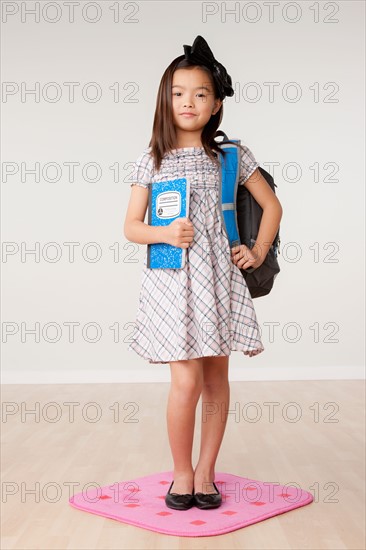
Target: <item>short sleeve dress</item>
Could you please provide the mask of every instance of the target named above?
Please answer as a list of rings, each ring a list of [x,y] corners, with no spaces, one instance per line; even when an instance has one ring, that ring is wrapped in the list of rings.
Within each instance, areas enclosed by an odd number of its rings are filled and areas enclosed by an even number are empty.
[[[154,170],[150,147],[145,149],[135,163],[135,170],[132,185],[139,185],[148,189],[152,182],[186,177],[190,182],[190,195],[189,216],[194,228],[193,241],[187,249],[186,262],[183,269],[147,269],[147,246],[141,278],[141,287],[138,301],[135,327],[127,351],[133,351],[151,363],[166,363],[209,356],[231,355],[231,351],[240,351],[251,357],[264,351],[254,306],[248,288],[239,268],[232,262],[229,242],[222,224],[219,208],[219,168],[206,153],[203,147],[192,146],[173,149],[164,155],[159,171]],[[239,185],[244,183],[259,165],[249,148],[242,145],[241,155]]]

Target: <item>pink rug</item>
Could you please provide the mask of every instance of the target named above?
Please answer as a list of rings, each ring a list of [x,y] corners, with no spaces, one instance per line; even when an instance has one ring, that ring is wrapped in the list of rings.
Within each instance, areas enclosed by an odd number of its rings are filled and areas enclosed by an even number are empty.
[[[161,533],[172,535],[193,537],[218,535],[230,532],[306,505],[313,501],[312,494],[298,487],[290,485],[284,486],[277,483],[263,482],[231,474],[216,472],[215,482],[222,496],[222,503],[219,508],[208,510],[201,510],[194,506],[188,510],[181,511],[168,508],[165,503],[165,496],[173,479],[173,471],[168,471],[112,484],[108,486],[88,489],[71,497],[69,501],[70,505],[81,510]]]

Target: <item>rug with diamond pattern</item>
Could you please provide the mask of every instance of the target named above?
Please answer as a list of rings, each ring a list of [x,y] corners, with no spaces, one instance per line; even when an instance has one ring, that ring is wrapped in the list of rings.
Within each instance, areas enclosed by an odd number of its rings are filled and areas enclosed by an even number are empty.
[[[168,508],[165,503],[165,496],[173,479],[173,471],[167,471],[116,483],[101,487],[90,487],[70,498],[70,505],[80,510],[112,519],[138,527],[170,535],[193,537],[221,535],[250,525],[309,504],[314,500],[312,494],[300,488],[297,482],[293,482],[282,485],[276,481],[264,482],[231,474],[215,472],[215,482],[222,496],[222,503],[219,508],[208,510],[201,510],[194,506],[188,510],[181,511]]]

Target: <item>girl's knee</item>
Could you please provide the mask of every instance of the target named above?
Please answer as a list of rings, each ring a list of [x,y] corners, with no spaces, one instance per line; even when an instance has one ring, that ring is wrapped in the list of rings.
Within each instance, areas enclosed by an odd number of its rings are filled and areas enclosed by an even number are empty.
[[[198,398],[202,390],[203,384],[202,358],[197,359],[177,361],[170,363],[171,369],[171,385],[173,389],[178,391],[183,398],[187,399],[194,398],[194,399]]]
[[[228,384],[228,376],[229,356],[216,356],[214,357],[205,357],[203,364],[203,386],[208,389],[218,389],[222,388]]]

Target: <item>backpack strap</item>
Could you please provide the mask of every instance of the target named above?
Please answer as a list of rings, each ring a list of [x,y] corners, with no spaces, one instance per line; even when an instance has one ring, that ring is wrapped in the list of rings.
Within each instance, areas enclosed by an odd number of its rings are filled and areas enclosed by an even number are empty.
[[[240,148],[236,145],[232,143],[226,143],[225,140],[220,143],[220,147],[226,151],[225,156],[220,152],[220,167],[219,190],[219,209],[224,228],[230,244],[230,248],[241,244],[240,239],[237,221],[237,210],[236,205],[239,176],[240,156]],[[233,140],[229,140],[240,145],[240,140]]]

